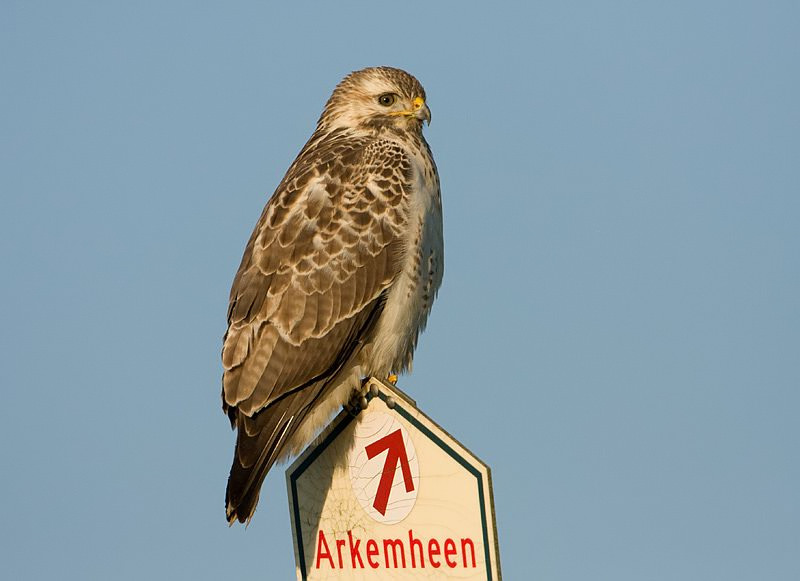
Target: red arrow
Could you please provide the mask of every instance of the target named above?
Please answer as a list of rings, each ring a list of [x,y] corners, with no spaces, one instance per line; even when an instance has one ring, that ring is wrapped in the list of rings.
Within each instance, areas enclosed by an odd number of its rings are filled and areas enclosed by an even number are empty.
[[[369,459],[371,459],[385,450],[388,450],[373,507],[385,517],[386,509],[396,470],[399,460],[407,493],[414,490],[414,486],[406,451],[400,428],[388,435],[366,446],[365,450]]]

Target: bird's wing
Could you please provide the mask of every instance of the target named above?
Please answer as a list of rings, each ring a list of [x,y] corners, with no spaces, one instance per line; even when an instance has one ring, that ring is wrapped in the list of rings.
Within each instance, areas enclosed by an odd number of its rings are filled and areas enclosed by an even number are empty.
[[[238,412],[251,416],[283,397],[334,374],[376,320],[372,313],[400,271],[400,259],[404,249],[401,235],[407,219],[407,199],[410,162],[398,145],[384,141],[368,142],[343,138],[331,138],[303,151],[269,201],[251,237],[231,290],[227,332],[223,344],[223,405],[233,420]]]

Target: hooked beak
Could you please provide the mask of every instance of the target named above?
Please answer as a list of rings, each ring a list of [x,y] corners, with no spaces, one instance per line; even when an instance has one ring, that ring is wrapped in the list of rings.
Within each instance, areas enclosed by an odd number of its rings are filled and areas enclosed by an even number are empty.
[[[428,125],[430,125],[431,119],[431,112],[429,108],[425,102],[421,97],[416,97],[413,101],[413,116],[418,119],[426,121]]]

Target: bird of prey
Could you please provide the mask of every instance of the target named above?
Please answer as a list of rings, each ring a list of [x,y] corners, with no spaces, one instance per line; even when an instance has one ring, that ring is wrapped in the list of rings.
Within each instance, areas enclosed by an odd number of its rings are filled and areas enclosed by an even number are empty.
[[[373,67],[351,73],[338,84],[329,99],[314,131],[267,203],[250,238],[230,292],[228,328],[223,341],[223,408],[238,436],[226,494],[227,522],[249,522],[254,512],[263,480],[271,465],[303,449],[336,411],[360,391],[363,377],[386,377],[409,370],[419,334],[424,327],[443,275],[443,242],[440,183],[431,151],[422,133],[423,121],[431,122],[424,89],[412,75],[398,68]]]

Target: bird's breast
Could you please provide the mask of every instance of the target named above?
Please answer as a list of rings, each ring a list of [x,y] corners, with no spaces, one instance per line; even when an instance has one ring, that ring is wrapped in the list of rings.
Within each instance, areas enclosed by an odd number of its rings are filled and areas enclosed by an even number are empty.
[[[401,372],[410,368],[419,333],[424,329],[434,299],[442,280],[444,263],[441,203],[438,181],[430,163],[413,158],[412,163],[412,174],[406,225],[403,231],[404,241],[404,250],[400,272],[389,290],[384,308],[370,346],[365,352],[368,360],[364,362],[372,375],[383,376],[393,372]]]

